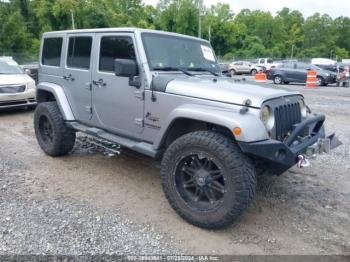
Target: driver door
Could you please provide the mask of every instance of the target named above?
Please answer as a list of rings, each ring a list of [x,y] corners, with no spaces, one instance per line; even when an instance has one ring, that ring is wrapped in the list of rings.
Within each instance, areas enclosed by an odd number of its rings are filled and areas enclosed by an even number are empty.
[[[101,33],[96,35],[95,56],[95,61],[92,76],[92,102],[95,125],[105,130],[118,134],[131,137],[139,137],[143,129],[143,115],[144,103],[142,94],[144,86],[139,87],[129,86],[129,77],[120,77],[115,75],[114,62],[115,59],[130,59],[138,61],[137,54],[135,47],[135,42],[134,35],[130,33]]]

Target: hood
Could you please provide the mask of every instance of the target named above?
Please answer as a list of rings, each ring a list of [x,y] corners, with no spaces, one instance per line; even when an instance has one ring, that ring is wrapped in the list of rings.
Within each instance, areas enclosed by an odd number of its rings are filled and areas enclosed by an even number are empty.
[[[0,74],[0,85],[9,85],[26,84],[32,82],[34,82],[34,80],[27,75],[25,74]]]
[[[335,76],[338,74],[332,71],[323,69],[323,70],[320,71],[323,72],[325,74],[329,74]]]
[[[285,96],[300,95],[298,92],[291,92],[279,89],[263,87],[251,82],[242,81],[238,82],[232,79],[221,77],[223,78],[216,78],[217,82],[212,78],[190,77],[186,78],[177,78],[166,82],[165,92],[173,94],[186,96],[221,102],[242,105],[249,98],[252,102],[251,107],[261,107],[262,103],[268,100]]]

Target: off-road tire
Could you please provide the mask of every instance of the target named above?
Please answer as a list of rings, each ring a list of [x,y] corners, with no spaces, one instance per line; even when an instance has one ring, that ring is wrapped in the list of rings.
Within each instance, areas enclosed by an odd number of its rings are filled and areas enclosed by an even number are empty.
[[[42,149],[46,154],[54,157],[58,156],[62,156],[67,154],[73,149],[75,142],[76,136],[75,131],[68,127],[66,125],[59,109],[56,102],[45,102],[39,104],[36,109],[34,115],[34,121],[35,133],[39,144]],[[51,127],[52,133],[49,140],[45,135],[43,128],[43,121],[48,122]]]
[[[209,131],[199,131],[184,135],[171,144],[164,154],[161,165],[161,179],[164,193],[170,204],[173,208],[183,219],[196,226],[208,229],[218,229],[228,226],[240,217],[250,204],[255,193],[256,185],[256,170],[250,159],[245,155],[241,151],[231,138],[215,132]],[[202,152],[221,164],[224,173],[225,185],[227,184],[226,190],[221,203],[213,210],[205,211],[192,208],[180,195],[175,182],[177,166],[183,157],[189,154],[193,154],[193,152]]]

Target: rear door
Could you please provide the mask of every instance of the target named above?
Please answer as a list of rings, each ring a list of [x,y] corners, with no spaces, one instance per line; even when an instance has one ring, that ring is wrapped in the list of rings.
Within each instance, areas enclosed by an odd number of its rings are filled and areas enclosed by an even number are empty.
[[[293,63],[285,63],[281,68],[282,73],[283,71],[283,75],[284,81],[291,82],[292,82],[296,81],[295,74],[296,69],[296,65]]]
[[[240,62],[235,62],[234,64],[234,68],[237,73],[244,73],[243,66],[243,62],[238,61]]]
[[[243,69],[244,73],[250,73],[251,69],[251,64],[248,62],[243,62],[242,71]]]
[[[91,104],[92,95],[91,92],[91,73],[92,63],[91,59],[94,34],[69,34],[67,39],[68,43],[67,42],[65,65],[63,80],[65,90],[76,120],[86,124],[91,124],[92,113]]]
[[[143,129],[143,91],[144,85],[138,88],[130,85],[128,77],[120,77],[115,75],[114,64],[114,59],[131,59],[137,62],[140,61],[137,56],[135,40],[133,33],[100,33],[96,35],[96,44],[94,49],[97,51],[94,58],[95,62],[94,64],[92,80],[93,80],[93,95],[92,99],[95,125],[101,128],[124,136],[139,137]]]

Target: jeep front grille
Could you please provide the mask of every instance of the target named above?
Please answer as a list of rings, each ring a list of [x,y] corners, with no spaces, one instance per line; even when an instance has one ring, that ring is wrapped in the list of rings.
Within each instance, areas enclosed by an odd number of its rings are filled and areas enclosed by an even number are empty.
[[[275,107],[274,111],[275,119],[275,125],[276,139],[282,141],[288,136],[289,132],[293,130],[293,126],[296,124],[301,122],[302,118],[299,103],[289,103],[291,104],[282,105]]]

